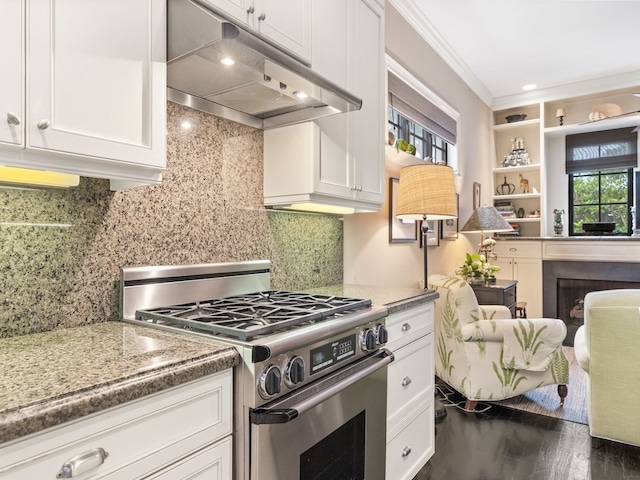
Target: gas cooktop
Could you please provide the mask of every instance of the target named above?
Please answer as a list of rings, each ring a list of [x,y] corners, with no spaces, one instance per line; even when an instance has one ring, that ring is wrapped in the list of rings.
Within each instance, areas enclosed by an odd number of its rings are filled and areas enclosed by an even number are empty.
[[[265,291],[142,310],[136,310],[135,319],[182,326],[187,329],[204,330],[214,333],[226,335],[243,340],[249,340],[258,336],[282,331],[298,326],[322,321],[347,312],[371,306],[371,300],[367,300],[327,295],[280,291]]]

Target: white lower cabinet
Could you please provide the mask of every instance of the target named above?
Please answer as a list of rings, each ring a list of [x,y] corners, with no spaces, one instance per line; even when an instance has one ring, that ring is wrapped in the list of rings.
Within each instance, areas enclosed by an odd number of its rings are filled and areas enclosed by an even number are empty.
[[[232,475],[232,370],[231,369],[85,417],[5,444],[0,445],[0,480],[61,478],[87,479],[198,478],[230,480]],[[73,476],[64,476],[65,465],[74,470]]]
[[[387,433],[386,476],[387,480],[411,480],[433,455],[435,442],[434,417],[433,405],[434,401],[434,363],[433,326],[434,316],[433,303],[429,303],[388,316],[386,324],[389,334],[388,348],[394,353],[395,358],[388,368],[387,399]]]
[[[495,247],[495,252],[499,258],[490,262],[502,268],[496,275],[496,279],[517,280],[517,302],[527,302],[526,309],[528,318],[542,318],[542,265],[541,242],[513,241],[498,241]]]

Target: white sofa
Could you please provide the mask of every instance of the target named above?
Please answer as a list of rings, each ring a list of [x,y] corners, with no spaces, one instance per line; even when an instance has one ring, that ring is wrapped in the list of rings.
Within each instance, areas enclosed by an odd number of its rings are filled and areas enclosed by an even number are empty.
[[[640,388],[640,290],[630,289],[621,289],[587,293],[584,299],[584,325],[579,328],[575,335],[574,346],[576,357],[580,365],[588,374],[587,398],[589,427],[592,436],[640,446],[640,413],[637,407]]]

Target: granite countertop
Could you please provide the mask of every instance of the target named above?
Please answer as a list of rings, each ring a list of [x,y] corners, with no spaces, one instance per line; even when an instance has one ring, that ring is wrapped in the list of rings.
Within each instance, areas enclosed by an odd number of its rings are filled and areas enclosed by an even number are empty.
[[[0,444],[69,421],[235,366],[239,363],[239,356],[235,348],[201,337],[183,335],[123,322],[107,322],[92,325],[22,336],[0,339]]]
[[[386,306],[390,314],[409,309],[425,303],[431,302],[438,298],[439,294],[434,291],[425,290],[417,288],[403,287],[394,287],[348,284],[338,284],[306,290],[315,293],[348,297],[355,298],[371,299],[374,305],[381,305]]]

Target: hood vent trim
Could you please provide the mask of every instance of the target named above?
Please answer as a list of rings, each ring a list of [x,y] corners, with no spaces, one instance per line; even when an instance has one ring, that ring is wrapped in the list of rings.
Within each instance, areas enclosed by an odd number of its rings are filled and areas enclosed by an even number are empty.
[[[236,25],[198,0],[168,0],[167,97],[171,101],[259,129],[268,129],[307,121],[335,114],[359,110],[362,105],[362,100],[314,71],[300,59],[277,48],[259,36]],[[233,57],[236,64],[229,66],[221,63],[222,57]],[[304,101],[294,96],[300,91],[308,95]]]

